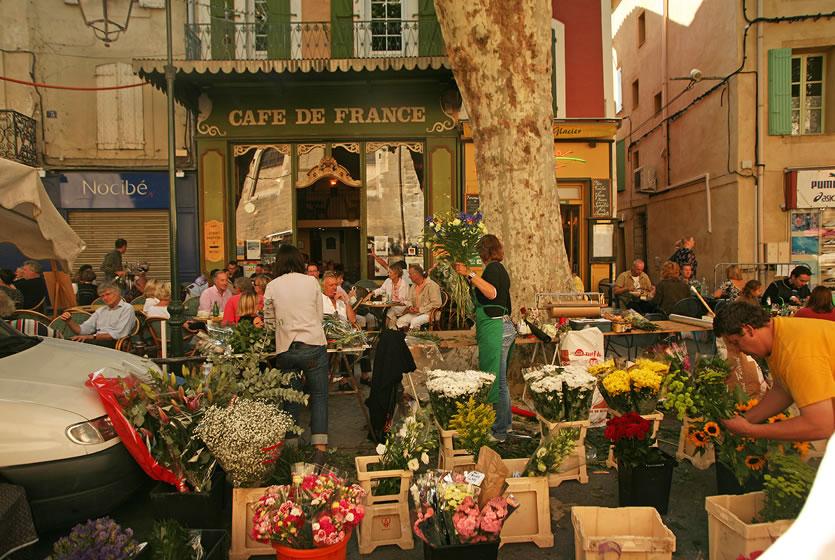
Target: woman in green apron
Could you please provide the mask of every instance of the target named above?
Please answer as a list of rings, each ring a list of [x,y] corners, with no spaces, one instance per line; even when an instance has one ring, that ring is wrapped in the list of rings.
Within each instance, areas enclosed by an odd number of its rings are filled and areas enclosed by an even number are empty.
[[[496,378],[487,400],[492,403],[496,411],[496,419],[492,429],[494,438],[501,441],[505,440],[510,429],[512,417],[510,396],[507,381],[507,366],[517,331],[509,316],[511,310],[510,287],[510,278],[507,271],[501,262],[504,256],[502,244],[495,235],[487,234],[480,240],[477,248],[485,267],[480,278],[464,264],[456,263],[455,268],[458,273],[468,277],[473,289],[476,318],[476,335],[479,352],[479,370],[495,374]]]

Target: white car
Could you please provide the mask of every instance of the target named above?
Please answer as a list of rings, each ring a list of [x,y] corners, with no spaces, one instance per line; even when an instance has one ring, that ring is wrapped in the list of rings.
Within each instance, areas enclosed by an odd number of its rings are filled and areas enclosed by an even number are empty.
[[[52,338],[31,337],[22,334],[0,319],[0,480],[24,486],[39,531],[68,526],[76,522],[106,514],[132,494],[147,478],[121,443],[95,391],[85,386],[89,374],[101,369],[106,376],[123,376],[129,373],[145,376],[150,368],[158,368],[149,360],[107,348]]]

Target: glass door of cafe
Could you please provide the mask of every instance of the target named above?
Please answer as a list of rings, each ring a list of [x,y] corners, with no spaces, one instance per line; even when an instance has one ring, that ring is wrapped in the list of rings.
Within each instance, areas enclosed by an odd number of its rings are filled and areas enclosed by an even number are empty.
[[[587,276],[587,270],[588,266],[586,244],[586,207],[584,193],[584,185],[580,183],[574,183],[564,184],[560,181],[559,186],[561,225],[566,252],[572,271],[583,279],[584,285],[588,291]]]

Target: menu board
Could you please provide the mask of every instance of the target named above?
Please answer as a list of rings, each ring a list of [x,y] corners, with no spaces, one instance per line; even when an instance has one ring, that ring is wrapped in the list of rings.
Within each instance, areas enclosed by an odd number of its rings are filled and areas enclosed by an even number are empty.
[[[592,217],[610,217],[611,213],[611,192],[610,181],[607,179],[592,179],[591,184],[591,213]]]
[[[469,214],[475,214],[479,210],[480,206],[480,196],[476,194],[465,194],[465,212]]]

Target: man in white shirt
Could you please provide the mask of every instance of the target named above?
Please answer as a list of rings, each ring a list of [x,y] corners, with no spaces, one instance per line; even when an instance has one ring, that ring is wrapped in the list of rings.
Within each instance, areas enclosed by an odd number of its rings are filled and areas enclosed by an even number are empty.
[[[89,318],[80,325],[73,321],[71,313],[65,312],[60,316],[66,324],[76,335],[71,338],[75,341],[88,342],[99,345],[114,347],[118,340],[130,334],[136,322],[136,317],[133,307],[122,299],[119,287],[109,281],[99,285],[98,292],[105,304],[97,309]]]
[[[289,245],[281,245],[276,254],[276,278],[267,285],[264,296],[265,321],[275,327],[276,337],[276,367],[286,371],[298,371],[303,372],[307,387],[303,389],[310,394],[311,428],[311,443],[321,454],[326,450],[328,441],[328,396],[329,382],[326,340],[322,325],[323,309],[323,297],[318,281],[307,274],[302,256],[296,247]],[[287,406],[294,418],[298,419],[299,405]],[[302,391],[301,381],[297,377],[295,387]]]
[[[348,294],[343,290],[340,289],[341,279],[338,273],[333,271],[327,271],[324,276],[323,280],[322,289],[323,313],[327,315],[337,314],[343,320],[357,327],[357,318],[354,310],[350,303]]]

